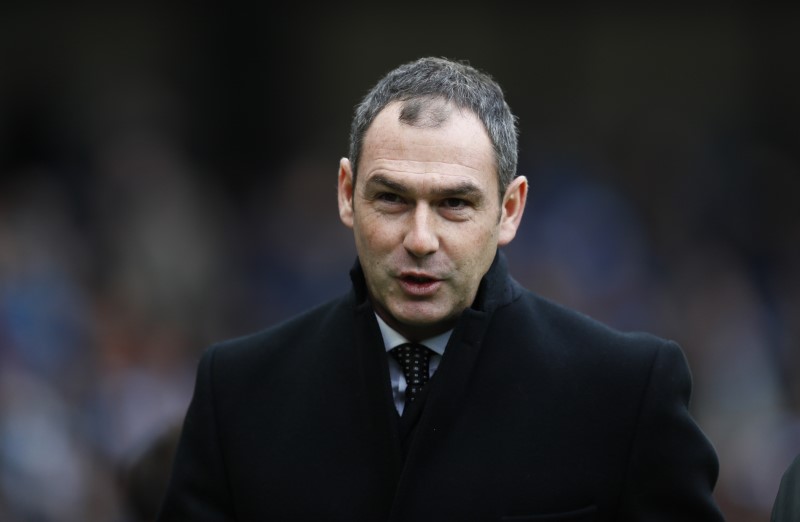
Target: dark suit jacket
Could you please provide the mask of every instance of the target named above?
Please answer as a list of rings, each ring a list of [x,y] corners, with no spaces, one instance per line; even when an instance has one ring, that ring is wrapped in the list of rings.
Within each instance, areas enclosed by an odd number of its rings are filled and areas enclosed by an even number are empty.
[[[354,289],[350,293],[269,330],[211,347],[202,358],[160,521],[271,521],[275,520],[408,521],[536,520],[559,521],[722,521],[711,495],[719,467],[714,449],[687,412],[691,383],[686,362],[677,344],[645,334],[623,334],[532,294],[508,277],[503,256],[499,254],[480,286],[476,302],[458,321],[438,370],[426,387],[427,397],[411,429],[401,431],[392,399],[386,353],[358,265],[353,271]]]
[[[800,456],[798,456],[785,472],[782,478],[777,496],[773,508],[771,518],[771,522],[796,522],[800,520]]]

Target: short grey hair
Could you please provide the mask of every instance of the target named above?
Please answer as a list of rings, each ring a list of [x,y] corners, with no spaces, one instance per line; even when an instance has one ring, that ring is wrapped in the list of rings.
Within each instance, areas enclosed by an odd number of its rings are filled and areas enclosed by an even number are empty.
[[[458,62],[446,58],[426,57],[400,66],[389,72],[373,87],[356,107],[351,126],[349,155],[355,177],[362,151],[365,134],[376,117],[386,106],[395,101],[403,102],[400,120],[414,126],[437,127],[447,119],[447,114],[438,100],[454,104],[457,108],[471,110],[480,120],[486,129],[494,149],[501,197],[516,174],[518,153],[518,141],[517,118],[512,114],[499,85],[491,76],[464,62]]]

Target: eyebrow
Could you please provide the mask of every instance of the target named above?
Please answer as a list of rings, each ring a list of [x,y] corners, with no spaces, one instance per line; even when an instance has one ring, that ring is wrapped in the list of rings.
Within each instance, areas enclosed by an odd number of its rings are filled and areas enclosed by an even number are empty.
[[[483,199],[483,193],[480,187],[469,181],[462,181],[454,185],[442,187],[436,187],[432,189],[433,195],[438,198],[459,197],[471,197],[475,199]],[[367,180],[367,186],[372,185],[379,185],[391,190],[402,194],[410,192],[407,186],[401,183],[381,175],[376,175]]]

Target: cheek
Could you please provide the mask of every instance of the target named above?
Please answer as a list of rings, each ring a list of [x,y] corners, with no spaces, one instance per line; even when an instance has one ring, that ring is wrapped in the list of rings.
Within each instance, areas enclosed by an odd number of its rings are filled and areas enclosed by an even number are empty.
[[[369,216],[364,216],[363,220],[357,222],[361,242],[363,247],[375,252],[389,251],[396,245],[402,242],[399,232],[399,227],[391,221],[379,215],[374,214]]]
[[[388,258],[394,248],[390,233],[386,228],[378,225],[372,220],[367,220],[367,222],[360,222],[356,228],[355,241],[358,254],[364,268],[370,271],[373,277],[378,277],[383,267],[388,264]]]
[[[483,253],[488,250],[494,251],[497,245],[498,232],[497,227],[490,226],[489,224],[483,224],[473,223],[474,226],[468,227],[462,230],[454,230],[452,234],[449,234],[451,247],[459,251],[466,257],[471,257],[476,261],[481,258]]]
[[[385,249],[385,237],[373,228],[371,228],[363,233],[361,239],[361,249],[366,251],[371,256],[376,256],[381,254]]]
[[[498,237],[497,227],[485,225],[472,229],[467,233],[460,235],[459,241],[450,243],[450,250],[452,257],[457,258],[465,276],[470,279],[480,279],[488,269],[495,255]]]

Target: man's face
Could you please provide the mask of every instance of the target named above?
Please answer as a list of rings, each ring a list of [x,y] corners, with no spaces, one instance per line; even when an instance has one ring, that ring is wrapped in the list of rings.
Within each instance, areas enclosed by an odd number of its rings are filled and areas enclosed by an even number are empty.
[[[513,240],[524,206],[527,186],[524,178],[515,178],[501,202],[498,197],[498,182],[492,145],[483,125],[473,113],[453,108],[448,119],[438,128],[413,127],[399,121],[399,102],[387,106],[376,118],[366,133],[356,186],[352,185],[352,170],[348,159],[341,160],[339,174],[339,204],[341,220],[354,231],[355,243],[373,305],[380,316],[389,324],[410,339],[423,339],[450,329],[461,312],[472,304],[482,277],[488,271],[498,247]]]

